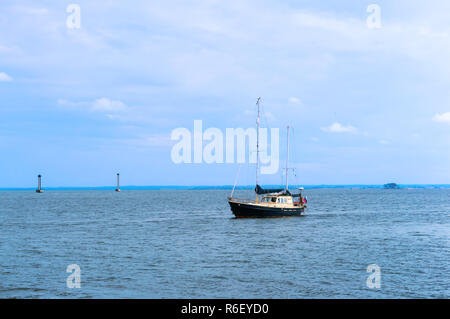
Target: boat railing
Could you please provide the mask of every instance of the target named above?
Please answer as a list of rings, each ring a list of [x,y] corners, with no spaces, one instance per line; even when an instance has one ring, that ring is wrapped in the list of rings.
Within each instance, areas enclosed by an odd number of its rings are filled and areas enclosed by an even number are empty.
[[[255,200],[244,198],[232,197],[228,197],[229,200],[238,201],[242,201],[254,203],[257,203],[257,201]]]

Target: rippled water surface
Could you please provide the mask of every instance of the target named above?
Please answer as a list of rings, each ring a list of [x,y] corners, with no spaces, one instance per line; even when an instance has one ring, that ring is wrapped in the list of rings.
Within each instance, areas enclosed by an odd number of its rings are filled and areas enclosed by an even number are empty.
[[[0,297],[39,298],[182,298],[251,298],[450,298],[450,190],[321,189],[305,191],[309,206],[305,217],[261,219],[234,219],[226,201],[229,191],[209,190],[106,191],[50,191],[40,194],[28,191],[0,192]],[[366,285],[368,264],[378,264],[381,268],[381,289],[369,289]],[[66,285],[68,264],[78,264],[81,269],[81,289],[69,289]]]

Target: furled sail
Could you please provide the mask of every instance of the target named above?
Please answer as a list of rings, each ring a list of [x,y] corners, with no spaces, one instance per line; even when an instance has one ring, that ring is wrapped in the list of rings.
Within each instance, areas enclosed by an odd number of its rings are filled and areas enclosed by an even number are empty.
[[[263,189],[260,185],[256,185],[255,190],[256,194],[260,195],[267,194],[277,194],[285,192],[285,190],[283,189]]]

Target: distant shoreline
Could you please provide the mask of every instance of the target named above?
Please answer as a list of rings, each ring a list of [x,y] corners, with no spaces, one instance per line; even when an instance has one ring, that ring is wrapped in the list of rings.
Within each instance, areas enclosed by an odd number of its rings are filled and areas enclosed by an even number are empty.
[[[169,186],[160,185],[162,186],[120,186],[121,190],[230,190],[234,187],[232,185],[212,186]],[[363,185],[359,184],[351,185],[325,185],[300,185],[306,189],[384,189],[384,185]],[[52,191],[88,191],[101,190],[110,191],[115,189],[115,186],[100,186],[98,187],[43,187],[43,190]],[[450,184],[398,184],[399,189],[446,189],[450,188]],[[0,191],[34,191],[36,187],[10,188],[4,187],[6,188],[0,188]],[[235,190],[250,190],[254,188],[254,185],[238,185]],[[282,188],[285,186],[275,185],[263,185],[269,188]],[[289,188],[291,189],[295,189],[301,186],[297,185],[294,185]]]

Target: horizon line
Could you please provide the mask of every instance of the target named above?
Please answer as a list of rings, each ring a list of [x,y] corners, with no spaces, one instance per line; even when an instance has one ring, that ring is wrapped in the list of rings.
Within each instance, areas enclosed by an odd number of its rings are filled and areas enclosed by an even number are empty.
[[[234,185],[146,185],[142,186],[134,185],[125,185],[120,187],[120,189],[127,190],[153,190],[176,189],[184,190],[207,189],[232,189]],[[313,184],[309,185],[292,185],[288,188],[292,189],[300,187],[304,187],[305,189],[324,188],[384,188],[384,184]],[[42,187],[43,190],[115,190],[118,186],[50,186],[48,187]],[[450,184],[396,184],[401,188],[450,188]],[[0,191],[6,191],[35,190],[35,187],[0,187]],[[236,188],[251,189],[255,187],[255,185],[236,185]],[[264,186],[266,187],[271,187],[284,188],[284,185],[270,184]]]

